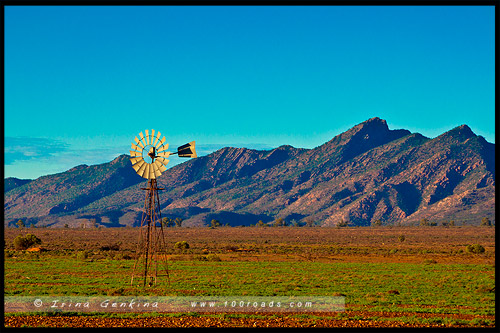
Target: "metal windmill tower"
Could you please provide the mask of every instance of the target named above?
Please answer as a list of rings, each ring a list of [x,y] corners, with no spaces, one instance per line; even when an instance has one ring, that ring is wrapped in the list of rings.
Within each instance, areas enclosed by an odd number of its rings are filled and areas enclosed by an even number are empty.
[[[143,286],[149,286],[156,285],[157,281],[158,273],[163,270],[168,278],[168,271],[166,251],[166,244],[163,229],[159,197],[159,191],[164,189],[157,186],[157,178],[164,172],[169,161],[167,158],[171,155],[177,154],[180,157],[197,157],[195,149],[195,141],[188,143],[177,148],[177,152],[172,153],[167,151],[169,145],[164,137],[160,140],[161,134],[159,131],[155,134],[154,128],[149,135],[149,130],[145,130],[145,136],[141,131],[139,140],[136,136],[131,146],[133,150],[130,151],[132,166],[138,175],[144,178],[148,179],[148,186],[140,189],[146,191],[144,207],[141,221],[140,232],[137,250],[137,256],[132,275],[131,282],[132,286],[135,278],[142,280]]]

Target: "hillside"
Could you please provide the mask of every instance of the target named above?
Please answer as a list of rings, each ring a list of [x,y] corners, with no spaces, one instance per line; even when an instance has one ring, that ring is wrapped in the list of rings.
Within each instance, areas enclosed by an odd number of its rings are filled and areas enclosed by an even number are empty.
[[[13,177],[9,177],[4,179],[4,193],[5,193],[15,188],[25,184],[31,181],[31,179],[20,179]]]
[[[203,225],[217,218],[222,224],[241,225],[253,224],[258,221],[269,222],[279,217],[301,223],[309,219],[324,226],[333,226],[342,221],[357,225],[368,225],[377,218],[385,224],[417,222],[424,218],[437,221],[453,219],[466,224],[478,224],[484,216],[495,220],[495,146],[474,134],[468,126],[462,125],[432,139],[404,130],[390,130],[384,119],[372,118],[356,126],[314,149],[304,149],[284,146],[268,151],[226,147],[208,155],[196,158],[168,169],[157,181],[165,190],[160,193],[163,216],[184,218],[186,226]],[[138,225],[145,196],[141,189],[147,182],[135,174],[126,155],[121,155],[111,162],[93,166],[79,166],[60,174],[45,176],[5,191],[5,221],[12,224],[20,218],[39,225],[64,225],[78,226],[92,219],[105,226]]]

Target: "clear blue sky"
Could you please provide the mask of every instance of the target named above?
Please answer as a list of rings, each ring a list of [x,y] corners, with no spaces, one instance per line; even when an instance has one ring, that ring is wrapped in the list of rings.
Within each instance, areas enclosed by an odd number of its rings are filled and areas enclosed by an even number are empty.
[[[353,126],[375,116],[385,119],[391,129],[404,128],[432,138],[460,124],[468,124],[476,134],[494,143],[494,71],[495,67],[494,30],[494,6],[352,7],[337,6],[319,7],[207,7],[5,6],[5,177],[32,178],[63,171],[77,165],[104,163],[123,153],[128,154],[131,142],[139,132],[152,128],[162,131],[172,148],[193,140],[197,141],[199,156],[226,146],[268,149],[284,144],[313,149]],[[172,156],[170,166],[184,160]]]

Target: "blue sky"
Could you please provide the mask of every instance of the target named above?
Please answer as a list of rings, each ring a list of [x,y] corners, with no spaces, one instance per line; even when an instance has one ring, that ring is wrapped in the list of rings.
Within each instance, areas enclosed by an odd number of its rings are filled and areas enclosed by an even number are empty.
[[[5,6],[5,177],[32,178],[64,171],[76,165],[105,163],[122,154],[128,154],[130,144],[139,132],[153,128],[162,132],[172,148],[196,139],[199,156],[226,146],[268,149],[285,144],[305,148],[314,148],[353,126],[375,116],[385,119],[391,129],[405,128],[432,138],[463,123],[469,125],[475,133],[494,143],[494,117],[494,6],[399,6],[349,7],[343,6],[277,7],[61,6]],[[169,167],[185,160],[172,157]]]

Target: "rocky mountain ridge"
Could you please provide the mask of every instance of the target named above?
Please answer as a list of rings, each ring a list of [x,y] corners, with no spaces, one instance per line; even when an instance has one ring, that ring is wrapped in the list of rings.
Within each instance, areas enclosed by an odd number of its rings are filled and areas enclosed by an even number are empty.
[[[259,221],[270,222],[280,217],[289,222],[303,223],[309,219],[322,226],[335,226],[341,221],[356,225],[368,225],[376,219],[385,224],[405,224],[414,223],[424,218],[431,220],[454,220],[469,224],[478,224],[483,216],[495,220],[495,145],[474,134],[467,125],[459,126],[433,139],[403,129],[390,131],[385,120],[372,118],[336,136],[314,150],[284,146],[268,151],[226,147],[215,152],[172,167],[158,179],[159,186],[166,188],[160,195],[163,216],[184,218],[184,226],[204,225],[214,219],[233,225],[249,225]],[[140,189],[147,182],[133,172],[127,155],[122,155],[109,163],[93,166],[79,166],[60,174],[45,176],[10,189],[5,192],[4,214],[6,222],[12,224],[19,219],[26,219],[40,225],[56,225],[66,224],[77,226],[92,219],[105,226],[137,225],[141,218],[144,194]]]

